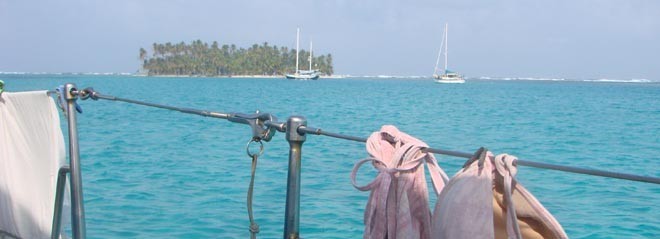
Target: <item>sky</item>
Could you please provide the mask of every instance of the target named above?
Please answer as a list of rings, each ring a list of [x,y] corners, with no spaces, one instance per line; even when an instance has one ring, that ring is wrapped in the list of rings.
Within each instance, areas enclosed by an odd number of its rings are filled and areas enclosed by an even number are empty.
[[[571,78],[644,79],[660,80],[660,0],[518,0],[478,1],[412,0],[406,1],[384,0],[222,0],[0,0],[0,72],[135,72],[140,66],[138,55],[140,46],[150,52],[152,43],[204,41],[248,47],[253,44],[267,42],[272,45],[294,48],[296,27],[301,27],[301,46],[306,48],[313,39],[315,54],[333,54],[335,74],[366,75],[431,75],[442,39],[444,24],[449,22],[449,68],[469,76]]]

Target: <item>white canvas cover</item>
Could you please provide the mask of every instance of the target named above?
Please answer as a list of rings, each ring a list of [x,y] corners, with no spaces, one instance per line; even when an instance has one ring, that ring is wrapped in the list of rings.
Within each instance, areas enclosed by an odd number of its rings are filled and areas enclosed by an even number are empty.
[[[33,238],[50,238],[58,169],[65,164],[65,158],[64,141],[57,109],[52,98],[47,95],[46,91],[12,93],[4,91],[0,98],[0,238],[6,237]],[[62,214],[67,215],[69,210],[65,209]]]

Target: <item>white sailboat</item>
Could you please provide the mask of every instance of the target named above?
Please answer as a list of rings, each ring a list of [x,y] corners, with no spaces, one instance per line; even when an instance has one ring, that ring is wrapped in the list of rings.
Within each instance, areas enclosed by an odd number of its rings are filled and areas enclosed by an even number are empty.
[[[435,68],[433,73],[433,77],[437,83],[465,83],[464,77],[457,73],[448,70],[448,56],[447,52],[448,48],[448,24],[445,24],[444,36],[436,62]],[[445,59],[444,70],[441,75],[437,73],[438,69],[438,65],[440,60],[440,58],[443,52],[443,45],[444,47],[444,55]]]
[[[319,77],[315,70],[312,69],[312,44],[310,41],[310,56],[308,60],[309,60],[309,70],[305,71],[303,70],[299,70],[299,33],[300,31],[298,27],[297,29],[296,46],[296,70],[294,74],[286,74],[286,78],[288,79],[309,80],[309,79],[313,80],[317,80]]]

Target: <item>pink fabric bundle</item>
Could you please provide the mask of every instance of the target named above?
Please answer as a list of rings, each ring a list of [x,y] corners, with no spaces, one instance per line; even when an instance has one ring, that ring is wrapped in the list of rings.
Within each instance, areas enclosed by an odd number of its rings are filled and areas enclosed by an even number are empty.
[[[503,238],[525,239],[534,238],[568,238],[561,226],[549,212],[520,184],[514,178],[517,171],[515,157],[504,154],[493,157],[492,153],[482,148],[479,152],[479,156],[468,161],[461,170],[447,184],[447,177],[432,154],[422,152],[428,146],[419,140],[398,130],[393,126],[386,125],[378,132],[373,133],[367,140],[367,151],[371,157],[358,162],[353,169],[351,177],[354,187],[362,191],[371,191],[364,218],[365,226],[364,237],[369,239],[420,238],[460,239]],[[356,186],[356,174],[361,165],[370,162],[378,171],[377,177],[365,186]],[[424,161],[429,167],[429,171],[435,191],[439,195],[432,217],[429,208],[429,199],[424,170]]]
[[[504,154],[493,157],[492,152],[484,151],[479,158],[468,162],[449,182],[439,196],[433,215],[433,238],[470,239],[479,238],[513,238],[517,239],[526,238],[568,238],[560,224],[556,220],[540,203],[536,198],[514,179],[517,169],[515,165],[516,157]]]
[[[420,238],[424,239],[431,238],[431,217],[428,192],[424,171],[424,161],[429,167],[429,171],[436,194],[441,191],[448,179],[446,175],[438,165],[433,154],[421,152],[429,146],[417,139],[400,131],[393,126],[386,125],[382,127],[380,132],[373,133],[367,141],[367,150],[371,157],[358,162],[351,173],[352,182],[355,188],[362,191],[372,191],[365,212],[365,227],[364,238],[374,238],[378,239],[389,238]],[[356,186],[356,174],[360,166],[369,161],[379,172],[377,177],[366,186]]]

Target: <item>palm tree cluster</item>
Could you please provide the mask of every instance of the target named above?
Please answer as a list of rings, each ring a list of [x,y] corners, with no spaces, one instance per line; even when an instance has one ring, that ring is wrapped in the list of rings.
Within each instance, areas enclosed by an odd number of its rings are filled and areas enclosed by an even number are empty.
[[[139,57],[143,62],[143,69],[148,71],[148,75],[186,75],[209,76],[254,75],[282,75],[294,72],[296,54],[295,50],[284,47],[270,46],[266,41],[261,45],[255,44],[246,49],[240,48],[233,44],[221,46],[215,41],[210,45],[200,40],[196,40],[188,44],[182,42],[175,44],[168,42],[164,44],[153,43],[153,52],[151,58],[143,47],[139,51]],[[332,54],[314,56],[312,68],[324,74],[333,75]],[[300,60],[301,70],[307,70],[310,51],[300,50]]]

